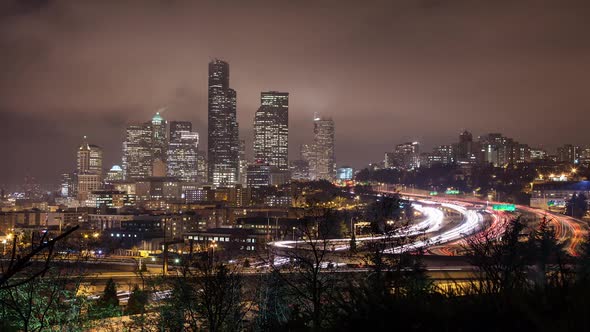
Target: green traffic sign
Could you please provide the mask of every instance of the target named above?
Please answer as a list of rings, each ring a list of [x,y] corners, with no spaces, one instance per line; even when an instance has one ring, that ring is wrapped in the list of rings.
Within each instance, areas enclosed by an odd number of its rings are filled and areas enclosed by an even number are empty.
[[[513,204],[494,204],[493,206],[493,210],[496,211],[516,211],[516,206]]]

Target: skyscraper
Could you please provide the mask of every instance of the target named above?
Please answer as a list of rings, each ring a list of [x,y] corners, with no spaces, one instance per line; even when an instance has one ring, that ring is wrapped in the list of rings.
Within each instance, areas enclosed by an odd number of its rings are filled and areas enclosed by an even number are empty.
[[[102,174],[102,167],[103,153],[101,148],[95,145],[88,144],[86,135],[84,136],[84,140],[82,144],[78,149],[77,154],[77,170],[78,174],[84,174],[88,173],[97,174]]]
[[[312,180],[319,180],[323,179],[328,180],[332,180],[335,176],[336,171],[335,167],[334,148],[335,138],[334,121],[329,118],[323,118],[316,115],[314,118],[314,141],[312,149],[313,156],[310,165],[310,176]]]
[[[288,111],[289,93],[270,91],[261,93],[261,105],[255,114],[254,127],[254,155],[256,160],[278,168],[280,170],[287,171],[289,166],[288,159]]]
[[[236,93],[234,89],[229,88],[229,63],[217,59],[209,63],[208,92],[208,181],[215,185],[232,185],[238,182],[239,159],[238,154],[239,149],[238,126],[236,115]]]
[[[167,175],[188,182],[196,182],[198,178],[198,143],[199,137],[198,133],[192,131],[192,122],[184,122],[172,121],[170,124],[169,141],[167,155]]]
[[[167,147],[166,126],[166,122],[158,111],[150,121],[140,124],[132,124],[127,127],[125,139],[123,145],[123,172],[126,180],[134,180],[141,179],[152,176],[156,173],[165,173]]]
[[[152,132],[150,123],[144,124],[135,124],[127,126],[125,140],[123,144],[123,168],[124,178],[127,180],[136,180],[145,178],[151,176],[152,172],[152,157],[151,150]]]
[[[167,140],[166,135],[166,122],[160,114],[159,110],[154,116],[151,121],[151,149],[153,161],[158,159],[162,161],[166,161]]]
[[[78,177],[77,194],[78,200],[85,201],[91,193],[92,191],[100,189],[102,184],[102,175],[103,171],[102,169],[103,153],[101,148],[95,145],[89,145],[85,136],[84,141],[78,149],[77,154],[77,179]]]

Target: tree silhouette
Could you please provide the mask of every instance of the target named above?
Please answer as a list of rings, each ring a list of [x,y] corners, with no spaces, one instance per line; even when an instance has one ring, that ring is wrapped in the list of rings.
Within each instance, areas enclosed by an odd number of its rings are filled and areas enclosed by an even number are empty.
[[[148,302],[148,296],[146,292],[140,289],[138,285],[135,285],[130,295],[126,309],[126,313],[131,315],[145,313],[145,308]]]
[[[585,215],[588,210],[588,200],[586,196],[582,193],[578,194],[575,193],[566,203],[566,214],[573,217],[577,218],[581,218],[585,216]]]

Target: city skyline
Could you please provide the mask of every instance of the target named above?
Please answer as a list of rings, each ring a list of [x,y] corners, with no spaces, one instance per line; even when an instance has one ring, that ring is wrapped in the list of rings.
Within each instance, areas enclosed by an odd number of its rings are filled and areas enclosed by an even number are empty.
[[[275,19],[257,24],[246,14],[265,15],[262,1],[254,12],[237,4],[227,8],[227,28],[219,28],[225,42],[208,33],[212,20],[198,13],[214,12],[215,6],[181,2],[171,5],[149,3],[139,8],[128,4],[58,3],[38,1],[0,6],[4,19],[0,42],[9,46],[1,59],[10,69],[0,82],[1,148],[7,152],[5,159],[24,165],[20,167],[0,165],[0,184],[20,183],[26,174],[37,177],[42,183],[54,182],[55,175],[71,171],[71,151],[84,135],[105,150],[105,165],[115,164],[121,158],[120,143],[128,123],[151,117],[156,110],[167,105],[166,119],[192,122],[202,139],[201,146],[207,146],[206,64],[217,56],[232,64],[232,86],[238,93],[237,108],[240,136],[247,140],[248,153],[251,157],[252,122],[261,91],[288,91],[290,95],[290,159],[295,159],[298,145],[304,144],[313,127],[309,120],[315,111],[333,117],[337,121],[336,153],[339,163],[358,167],[382,159],[382,154],[401,142],[419,140],[425,149],[452,142],[464,128],[477,135],[498,132],[535,147],[544,146],[553,151],[564,143],[587,145],[588,102],[585,97],[589,78],[583,75],[590,47],[582,35],[588,24],[582,19],[588,11],[584,2],[572,2],[558,7],[548,2],[534,8],[535,18],[528,21],[530,2],[471,5],[464,0],[452,4],[427,1],[414,4],[376,2],[365,6],[343,3],[338,9],[277,3],[286,15],[279,26]],[[281,48],[269,47],[257,38],[263,30],[272,40],[283,40]],[[306,27],[299,26],[298,18],[303,16]],[[82,21],[95,22],[94,26],[84,25]],[[156,37],[162,44],[150,42]]]

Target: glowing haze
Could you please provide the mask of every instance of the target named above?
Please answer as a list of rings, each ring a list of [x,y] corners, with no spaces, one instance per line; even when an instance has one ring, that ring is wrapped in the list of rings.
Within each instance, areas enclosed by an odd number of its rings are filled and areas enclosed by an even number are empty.
[[[75,149],[84,135],[105,149],[105,167],[120,162],[122,133],[127,122],[148,120],[159,107],[169,107],[162,115],[169,120],[191,120],[200,134],[205,149],[207,63],[216,56],[230,62],[230,84],[237,92],[241,135],[251,141],[253,117],[262,91],[274,90],[290,92],[290,156],[298,155],[298,146],[309,138],[314,111],[335,118],[337,163],[358,166],[381,159],[384,151],[405,140],[418,140],[429,146],[454,142],[462,129],[470,129],[476,136],[488,132],[501,132],[531,146],[554,147],[562,143],[590,144],[589,124],[590,52],[590,9],[586,1],[448,1],[426,0],[398,1],[61,1],[5,0],[0,5],[0,62],[3,68],[0,77],[0,184],[20,183],[26,174],[37,176],[41,182],[57,182],[59,174],[75,169]]]

